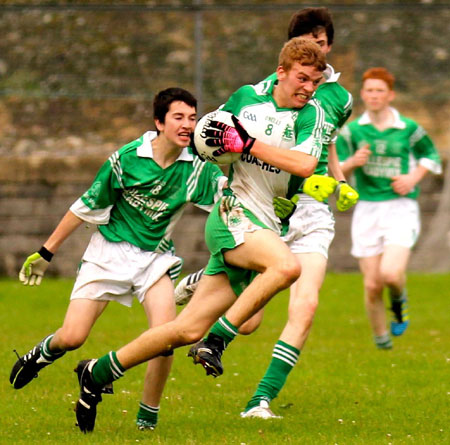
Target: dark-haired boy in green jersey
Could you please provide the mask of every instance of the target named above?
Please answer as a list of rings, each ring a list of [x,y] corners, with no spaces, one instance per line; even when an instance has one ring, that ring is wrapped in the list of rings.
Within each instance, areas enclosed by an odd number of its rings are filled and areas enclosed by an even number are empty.
[[[157,131],[148,131],[138,139],[122,147],[109,158],[100,169],[90,188],[74,203],[41,249],[27,258],[20,272],[20,280],[27,285],[39,285],[52,257],[67,237],[84,222],[98,225],[83,256],[62,327],[46,337],[26,354],[18,359],[11,372],[10,380],[15,389],[20,389],[36,377],[41,369],[51,364],[67,352],[81,347],[86,340],[91,329],[110,301],[115,301],[130,307],[135,296],[142,305],[151,327],[163,324],[175,318],[176,314],[173,298],[173,282],[180,272],[182,261],[175,253],[171,237],[174,227],[187,203],[191,202],[206,209],[212,209],[226,180],[218,166],[200,161],[189,148],[190,138],[196,124],[196,100],[188,91],[178,88],[169,88],[157,94],[154,101],[154,118]],[[156,426],[161,396],[173,360],[172,351],[168,350],[162,355],[149,362],[137,419],[138,429],[152,429]]]

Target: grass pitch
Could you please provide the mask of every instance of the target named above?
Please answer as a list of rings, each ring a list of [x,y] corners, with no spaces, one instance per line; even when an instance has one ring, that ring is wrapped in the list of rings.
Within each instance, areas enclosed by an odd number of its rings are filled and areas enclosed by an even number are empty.
[[[271,405],[274,412],[283,416],[282,420],[241,419],[239,415],[269,363],[272,349],[286,320],[288,293],[281,293],[268,305],[262,327],[250,337],[240,337],[231,344],[223,359],[225,374],[219,378],[206,377],[201,366],[194,366],[186,356],[188,347],[176,350],[174,366],[162,401],[158,427],[154,432],[139,432],[134,423],[143,383],[144,365],[128,371],[125,378],[115,383],[115,396],[106,396],[98,408],[99,412],[95,431],[86,437],[76,428],[73,410],[79,389],[73,369],[80,359],[99,356],[126,343],[145,329],[147,321],[138,303],[130,309],[112,303],[96,324],[87,342],[81,349],[70,353],[42,372],[38,378],[21,390],[14,390],[9,383],[9,373],[16,359],[13,348],[22,354],[62,323],[72,284],[72,280],[53,280],[46,277],[40,287],[28,288],[13,280],[0,280],[1,369],[0,374],[0,444],[36,443],[57,444],[120,444],[143,443],[170,444],[352,444],[450,444],[450,324],[449,320],[450,274],[435,275],[409,274],[409,285],[411,325],[402,337],[394,339],[394,350],[378,351],[373,344],[362,300],[362,280],[359,274],[328,274],[324,285],[314,327],[298,364],[291,374],[284,389]]]

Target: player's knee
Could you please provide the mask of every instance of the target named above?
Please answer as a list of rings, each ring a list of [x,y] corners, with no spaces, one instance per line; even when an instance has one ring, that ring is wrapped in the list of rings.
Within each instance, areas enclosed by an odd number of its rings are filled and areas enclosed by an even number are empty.
[[[177,346],[187,345],[195,343],[202,339],[205,334],[207,330],[194,326],[189,326],[178,331],[178,337]]]
[[[364,283],[365,290],[366,296],[370,299],[375,299],[379,297],[382,293],[383,289],[383,283],[381,282],[376,281],[372,280],[366,280]]]
[[[197,342],[201,340],[206,332],[197,330],[193,330],[193,331],[186,332],[184,338],[184,343],[187,344],[192,344]]]
[[[60,348],[68,351],[77,349],[83,345],[86,339],[86,335],[82,334],[78,332],[69,332],[63,331],[58,334],[59,342],[59,346]]]
[[[405,271],[396,269],[393,269],[389,270],[383,271],[382,275],[383,281],[386,286],[400,286],[402,281],[403,281],[404,272]]]
[[[289,308],[289,320],[295,320],[299,319],[304,320],[306,319],[312,321],[316,312],[318,305],[318,293],[313,292],[301,296],[290,303]]]
[[[300,275],[301,271],[300,264],[295,260],[291,261],[282,262],[276,265],[276,270],[279,276],[279,281],[280,285],[284,288],[288,287],[296,281]]]

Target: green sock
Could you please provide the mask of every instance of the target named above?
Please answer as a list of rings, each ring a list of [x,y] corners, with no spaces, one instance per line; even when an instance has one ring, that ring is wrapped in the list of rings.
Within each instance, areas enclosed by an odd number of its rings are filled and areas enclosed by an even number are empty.
[[[52,334],[47,337],[44,340],[41,346],[41,350],[40,351],[43,358],[48,361],[52,362],[61,357],[66,353],[66,351],[60,350],[51,350],[50,348],[50,344],[51,340],[54,336],[54,334]]]
[[[225,316],[223,316],[211,327],[210,333],[221,338],[224,342],[224,350],[232,340],[237,336],[238,332],[238,328],[233,325],[227,320]]]
[[[112,351],[98,359],[92,370],[92,377],[95,383],[100,386],[104,386],[118,379],[124,375],[125,369],[120,363],[116,356],[116,352]]]
[[[139,403],[139,410],[137,416],[137,422],[138,426],[141,424],[147,426],[147,427],[152,426],[156,426],[158,419],[159,406],[157,407],[153,407],[142,402]]]
[[[391,349],[393,346],[392,341],[388,333],[386,333],[380,336],[374,336],[374,340],[376,345],[379,349]]]
[[[266,400],[268,403],[275,398],[283,387],[286,381],[288,375],[297,362],[301,351],[294,347],[280,340],[276,344],[273,350],[271,362],[264,376],[260,382],[253,396],[246,406],[245,411],[259,405],[262,400]]]

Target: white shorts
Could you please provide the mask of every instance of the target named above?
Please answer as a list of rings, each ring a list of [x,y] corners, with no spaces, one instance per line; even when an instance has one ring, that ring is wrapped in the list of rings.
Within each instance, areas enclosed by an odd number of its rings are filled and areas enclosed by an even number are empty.
[[[417,240],[420,232],[420,216],[419,207],[417,201],[409,198],[398,198],[396,199],[378,202],[364,201],[360,201],[356,204],[352,220],[351,232],[352,240],[352,247],[351,254],[355,257],[360,258],[376,256],[383,253],[385,245],[395,245],[412,248]]]
[[[335,234],[334,225],[335,227],[335,219],[328,205],[315,200],[311,198],[301,197],[294,213],[289,220],[289,230],[282,238],[294,254],[301,253],[320,253],[328,260],[328,251]]]
[[[83,256],[71,296],[71,300],[81,298],[104,301],[116,301],[130,307],[135,296],[141,304],[148,289],[153,285],[172,268],[181,270],[182,259],[169,252],[162,254],[143,250],[127,242],[114,243],[108,241],[97,231],[92,236],[88,246]]]

